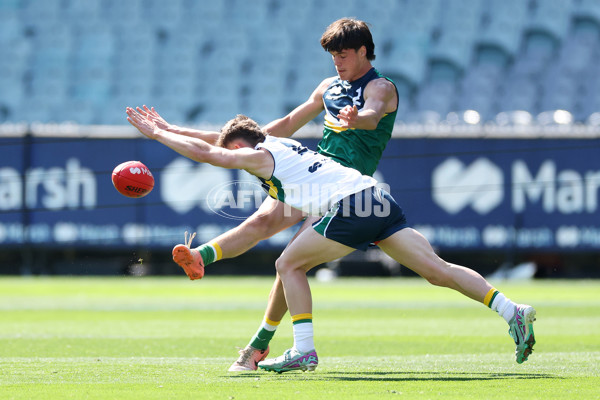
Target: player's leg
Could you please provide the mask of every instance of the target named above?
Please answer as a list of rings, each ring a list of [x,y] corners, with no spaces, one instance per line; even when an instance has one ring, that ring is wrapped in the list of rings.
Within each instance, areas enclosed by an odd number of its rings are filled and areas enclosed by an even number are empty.
[[[315,350],[312,320],[312,302],[310,289],[306,275],[307,271],[318,265],[344,256],[351,253],[354,249],[324,237],[312,229],[307,229],[295,239],[276,262],[276,268],[284,289],[285,298],[289,309],[293,324],[294,344],[292,348],[287,350],[282,356],[260,362],[259,367],[268,371],[283,372],[293,370],[312,370],[318,365],[318,358]]]
[[[377,243],[381,249],[401,264],[406,266],[426,279],[434,285],[452,288],[475,300],[483,302],[485,296],[492,287],[482,276],[475,271],[464,267],[446,262],[437,255],[425,237],[415,230],[410,228],[406,228]]]
[[[280,321],[288,310],[282,283],[279,275],[277,272],[276,277],[269,296],[269,300],[265,314],[267,318],[273,321]],[[320,219],[318,217],[312,216],[308,216],[305,220],[296,234],[292,238],[284,250],[284,253],[304,231],[312,228],[313,223]]]
[[[473,270],[462,266],[446,262],[437,255],[425,237],[415,230],[410,228],[404,228],[379,243],[379,247],[398,262],[406,266],[426,279],[432,284],[452,288],[469,297],[484,304],[494,310],[506,320],[510,327],[509,332],[517,346],[516,357],[518,363],[526,361],[533,348],[535,341],[533,329],[533,322],[535,318],[535,309],[530,306],[516,304],[490,285],[480,274]]]
[[[246,219],[243,223],[208,242],[192,249],[188,243],[175,246],[173,250],[173,260],[182,267],[190,279],[198,279],[204,276],[204,267],[223,258],[230,258],[240,255],[252,248],[259,242],[272,236],[277,233],[298,223],[303,217],[302,212],[274,199],[267,197],[256,212]]]
[[[256,370],[258,362],[264,360],[269,352],[269,344],[273,337],[277,329],[287,310],[287,305],[280,278],[277,274],[269,296],[268,304],[263,319],[260,324],[258,329],[245,348],[240,350],[238,359],[230,366],[229,371],[232,372]],[[288,244],[286,248],[305,230],[311,227],[312,223],[319,219],[316,217],[312,217],[308,216],[301,227]]]
[[[255,246],[261,241],[270,237],[292,226],[301,221],[304,216],[302,212],[268,196],[258,209],[258,210],[245,220],[238,226],[222,234],[209,242],[217,242],[222,250],[222,258],[232,258],[240,255],[246,252]]]

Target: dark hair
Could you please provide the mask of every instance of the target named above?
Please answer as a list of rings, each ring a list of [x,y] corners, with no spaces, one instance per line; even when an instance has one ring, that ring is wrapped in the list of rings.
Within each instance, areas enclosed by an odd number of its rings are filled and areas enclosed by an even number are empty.
[[[331,23],[323,34],[320,42],[323,48],[328,52],[339,52],[345,49],[352,49],[357,50],[364,45],[366,48],[366,58],[371,61],[375,59],[374,51],[375,47],[369,27],[365,22],[352,18],[343,18]]]
[[[216,143],[217,146],[226,147],[233,141],[241,138],[254,147],[259,143],[263,142],[266,138],[265,134],[254,120],[244,115],[238,114],[235,118],[227,122],[223,127]]]

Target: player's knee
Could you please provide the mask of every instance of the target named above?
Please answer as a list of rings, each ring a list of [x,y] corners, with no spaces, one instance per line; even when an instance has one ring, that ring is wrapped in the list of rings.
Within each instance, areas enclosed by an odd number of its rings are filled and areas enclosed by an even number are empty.
[[[284,257],[279,257],[275,262],[275,267],[277,272],[280,276],[289,270],[289,264],[285,261]]]
[[[290,260],[284,256],[281,256],[276,260],[275,265],[277,272],[280,276],[284,276],[288,273],[292,271],[293,271],[299,267],[300,266]]]

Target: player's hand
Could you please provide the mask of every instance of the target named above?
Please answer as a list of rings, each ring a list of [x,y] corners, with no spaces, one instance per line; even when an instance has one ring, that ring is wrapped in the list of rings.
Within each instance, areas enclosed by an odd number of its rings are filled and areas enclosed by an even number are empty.
[[[358,110],[356,105],[352,106],[348,105],[341,109],[337,117],[340,122],[341,126],[347,128],[352,128],[356,122],[358,118]]]
[[[149,108],[145,105],[144,104],[142,108],[136,107],[138,113],[151,120],[155,123],[158,128],[169,131],[174,131],[176,127],[168,122],[156,111],[154,107]]]
[[[127,116],[128,114],[127,120],[135,127],[144,135],[151,139],[156,139],[156,130],[160,130],[156,125],[151,119],[144,115],[143,115],[132,108],[127,106],[126,110]]]

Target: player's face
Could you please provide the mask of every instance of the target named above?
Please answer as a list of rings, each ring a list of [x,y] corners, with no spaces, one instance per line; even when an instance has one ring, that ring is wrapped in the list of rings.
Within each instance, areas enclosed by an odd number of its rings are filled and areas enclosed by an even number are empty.
[[[365,57],[361,53],[365,51],[363,46],[358,51],[353,49],[345,49],[339,52],[331,52],[332,58],[338,75],[342,80],[351,81],[358,79],[362,74],[362,69]]]

